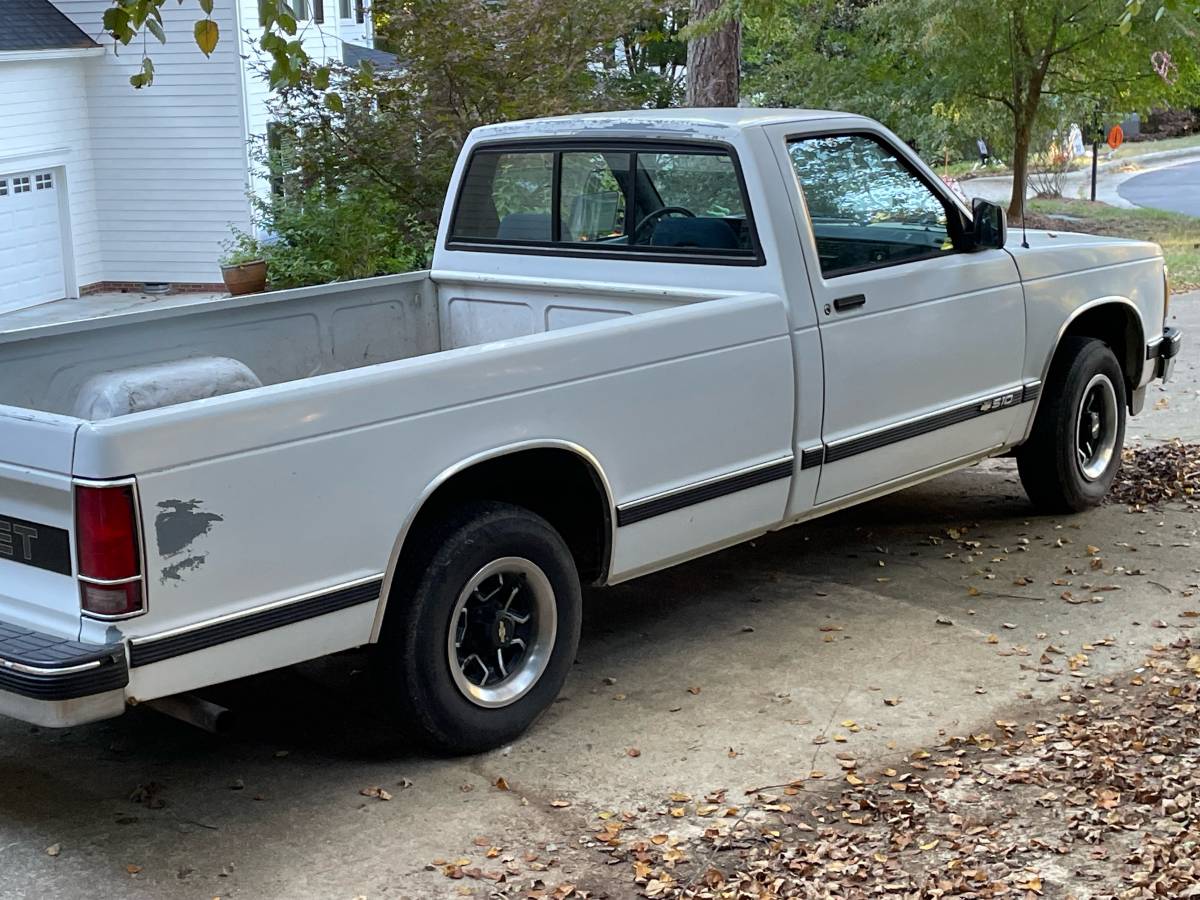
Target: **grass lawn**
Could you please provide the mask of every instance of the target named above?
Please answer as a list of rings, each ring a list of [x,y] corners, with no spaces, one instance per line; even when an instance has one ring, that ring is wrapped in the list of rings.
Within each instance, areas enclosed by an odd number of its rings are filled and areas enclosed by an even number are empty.
[[[1200,134],[1149,141],[1126,142],[1112,154],[1112,158],[1121,158],[1155,152],[1185,148],[1200,147]],[[1108,152],[1107,146],[1102,144],[1100,156],[1103,160]],[[1088,150],[1088,163],[1090,166],[1090,145]]]
[[[1110,151],[1107,145],[1103,143],[1099,147],[1099,159],[1101,163],[1112,160],[1118,160],[1150,153],[1187,148],[1200,148],[1200,133],[1181,137],[1131,142],[1126,142],[1116,151]],[[951,163],[948,167],[935,160],[929,164],[940,175],[962,180],[976,177],[1010,175],[1012,170],[1006,165],[1000,166],[991,165],[986,168],[976,168],[977,160],[973,159]],[[1077,170],[1091,167],[1091,145],[1086,145],[1084,155],[1073,160],[1071,168]]]
[[[1053,230],[1098,234],[1126,238],[1154,241],[1162,246],[1170,273],[1173,292],[1200,289],[1200,218],[1172,212],[1147,209],[1121,209],[1104,203],[1081,200],[1062,199],[1058,200],[1030,200],[1028,208],[1030,215],[1026,223],[1031,227]],[[1069,220],[1049,216],[1071,216]],[[1010,226],[1014,231],[1020,226]]]

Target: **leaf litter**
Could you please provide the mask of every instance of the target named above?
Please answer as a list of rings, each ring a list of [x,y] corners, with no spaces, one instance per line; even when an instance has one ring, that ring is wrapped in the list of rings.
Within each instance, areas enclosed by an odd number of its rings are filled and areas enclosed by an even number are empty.
[[[1054,705],[1025,722],[999,720],[975,733],[950,737],[937,747],[910,752],[902,763],[866,770],[852,754],[839,754],[840,781],[812,772],[783,785],[752,789],[740,802],[731,802],[722,788],[699,800],[677,793],[639,814],[621,813],[584,835],[580,841],[626,871],[638,896],[666,900],[773,900],[777,898],[978,898],[1125,900],[1200,897],[1200,653],[1186,637],[1156,646],[1136,674],[1069,683]],[[1071,672],[1087,666],[1084,653],[1068,659]]]
[[[1126,448],[1122,454],[1122,464],[1106,502],[1127,504],[1134,511],[1141,511],[1145,507],[1156,507],[1168,502],[1182,502],[1192,509],[1200,509],[1200,444],[1184,442],[1176,439],[1166,443]]]

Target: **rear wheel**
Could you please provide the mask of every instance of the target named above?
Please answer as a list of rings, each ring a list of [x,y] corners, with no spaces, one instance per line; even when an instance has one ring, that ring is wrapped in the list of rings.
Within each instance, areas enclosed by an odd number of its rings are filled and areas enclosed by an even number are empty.
[[[1016,451],[1022,484],[1033,503],[1047,512],[1081,511],[1098,504],[1108,492],[1120,465],[1125,430],[1126,391],[1123,373],[1113,351],[1100,340],[1085,338],[1065,338],[1059,349],[1048,378],[1030,439]]]
[[[473,753],[495,748],[516,738],[554,701],[569,671],[578,645],[581,621],[581,591],[574,561],[563,539],[547,521],[522,507],[500,503],[478,503],[457,511],[425,537],[418,562],[408,570],[414,585],[410,591],[397,590],[391,598],[377,651],[385,690],[415,738],[429,748],[445,753]]]

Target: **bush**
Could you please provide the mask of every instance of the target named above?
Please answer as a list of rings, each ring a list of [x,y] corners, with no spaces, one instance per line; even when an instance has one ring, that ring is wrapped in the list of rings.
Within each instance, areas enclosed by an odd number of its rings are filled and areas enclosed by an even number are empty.
[[[255,199],[257,228],[268,237],[257,239],[238,234],[237,240],[252,243],[257,254],[267,260],[271,289],[281,289],[409,271],[427,266],[432,246],[433,229],[415,219],[410,211],[399,207],[385,191],[362,184],[355,188],[330,191],[317,188],[270,199]]]
[[[1136,140],[1149,140],[1185,136],[1200,131],[1200,110],[1185,108],[1181,109],[1158,109],[1143,117],[1141,123],[1141,133]]]

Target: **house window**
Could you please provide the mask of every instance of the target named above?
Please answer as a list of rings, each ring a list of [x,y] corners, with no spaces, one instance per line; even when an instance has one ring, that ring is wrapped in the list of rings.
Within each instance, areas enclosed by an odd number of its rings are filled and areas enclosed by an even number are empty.
[[[343,19],[348,19],[352,18],[354,14],[353,11],[352,0],[339,0],[339,16]]]
[[[7,180],[0,179],[0,196],[6,196],[8,193],[8,185]]]
[[[364,0],[354,0],[355,6],[355,21],[359,24],[363,24],[365,19],[365,7]]]
[[[30,178],[27,176],[23,176],[13,178],[13,193],[17,194],[31,191]]]
[[[45,190],[53,188],[53,179],[51,173],[40,173],[35,176],[36,186],[38,190]]]
[[[320,24],[324,22],[324,0],[313,0],[313,19],[315,23]]]
[[[267,162],[269,183],[272,197],[281,199],[303,189],[305,185],[295,164],[296,154],[296,136],[292,131],[276,122],[269,122],[267,126]]]
[[[309,4],[308,0],[294,0],[293,6],[295,17],[299,20],[305,20],[309,18]]]

